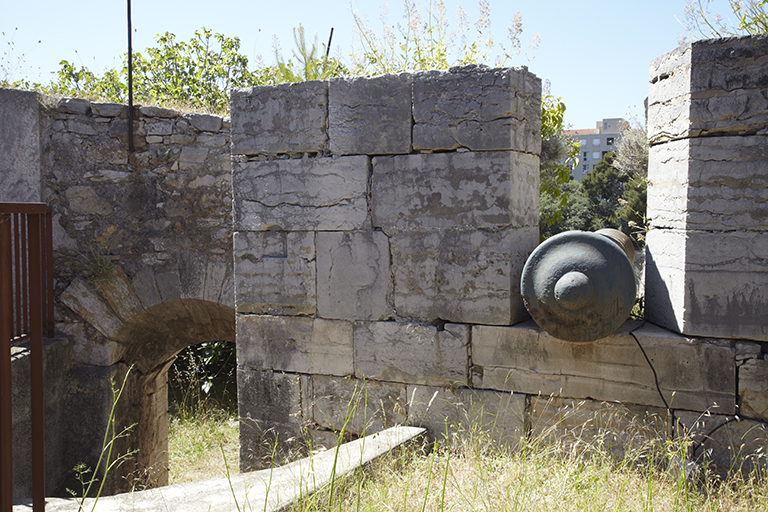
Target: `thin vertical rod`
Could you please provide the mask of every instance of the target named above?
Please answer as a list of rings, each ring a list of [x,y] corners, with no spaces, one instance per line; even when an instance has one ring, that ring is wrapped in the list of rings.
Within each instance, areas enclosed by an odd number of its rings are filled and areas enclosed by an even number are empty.
[[[134,143],[133,138],[134,128],[133,85],[132,40],[132,32],[131,9],[131,0],[127,0],[127,14],[128,36],[128,104],[129,108],[128,119],[128,145],[129,153],[134,153]]]
[[[12,286],[11,279],[12,275],[11,218],[10,214],[0,214],[0,512],[12,512],[13,505],[12,462],[12,427],[11,384],[11,343],[13,315]]]
[[[46,259],[46,281],[44,287],[46,297],[45,307],[46,305],[46,321],[47,331],[46,336],[53,339],[55,326],[53,293],[54,289],[54,279],[53,275],[54,271],[53,252],[52,225],[52,213],[49,209],[45,215],[46,222],[45,223],[46,228],[45,237],[45,248],[44,255]]]
[[[30,214],[28,221],[30,312],[30,330],[31,420],[32,470],[33,511],[44,511],[45,505],[44,407],[43,388],[43,346],[42,341],[43,319],[43,305],[42,298],[43,290],[42,231],[44,214]]]
[[[15,271],[15,290],[20,290],[21,274],[21,266],[19,263],[21,260],[21,252],[19,239],[20,227],[20,218],[22,215],[21,213],[9,214],[9,222],[12,218],[13,222],[11,229],[13,239],[13,262],[16,262],[12,266]],[[15,313],[16,319],[15,326],[12,330],[12,337],[15,337],[23,332],[21,294],[17,292],[14,294],[15,308]]]

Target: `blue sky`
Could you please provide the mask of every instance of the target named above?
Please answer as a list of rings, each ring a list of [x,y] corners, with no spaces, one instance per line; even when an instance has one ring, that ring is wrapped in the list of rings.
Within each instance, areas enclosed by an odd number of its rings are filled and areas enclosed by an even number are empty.
[[[531,55],[522,54],[508,64],[514,66],[526,66],[539,77],[550,81],[552,94],[562,96],[567,106],[566,122],[574,128],[589,128],[602,118],[635,116],[642,120],[642,104],[647,95],[649,62],[653,59],[676,48],[683,29],[685,0],[535,1],[490,0],[492,31],[498,43],[504,41],[513,16],[519,10],[523,24],[522,43],[524,54],[535,33],[540,37],[539,48]],[[349,0],[231,0],[227,2],[191,0],[132,0],[134,36],[133,45],[137,51],[154,44],[154,36],[167,31],[174,33],[180,41],[189,39],[196,29],[203,27],[242,39],[241,51],[253,62],[259,54],[267,64],[273,61],[273,37],[277,37],[285,54],[293,47],[292,28],[302,24],[308,36],[318,35],[320,42],[326,42],[331,27],[335,28],[331,53],[344,58],[354,50],[354,23],[350,8],[368,19],[369,27],[380,33],[383,2],[358,0],[350,5]],[[0,41],[12,56],[1,55],[0,64],[16,66],[14,79],[23,75],[37,81],[47,81],[62,59],[88,67],[93,71],[120,66],[127,47],[126,0],[72,0],[65,2],[38,0],[0,0]],[[457,6],[462,5],[471,21],[477,20],[477,1],[445,0],[448,18],[454,20]],[[403,4],[397,0],[387,3],[389,25],[402,22]],[[714,0],[711,11],[727,12],[728,0]]]

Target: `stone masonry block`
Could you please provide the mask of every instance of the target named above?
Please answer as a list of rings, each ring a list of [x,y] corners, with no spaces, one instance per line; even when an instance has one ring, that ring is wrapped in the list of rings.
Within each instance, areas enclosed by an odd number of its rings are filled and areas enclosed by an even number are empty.
[[[41,202],[41,170],[39,112],[38,93],[0,88],[0,148],[0,202]]]
[[[500,443],[514,449],[525,435],[525,395],[463,388],[453,389],[408,385],[408,410],[409,424],[427,428],[433,436],[440,440],[450,440],[454,437],[472,433],[483,432],[496,443]]]
[[[413,147],[417,150],[454,150],[460,148],[485,151],[500,150],[513,150],[539,155],[541,144],[540,111],[541,81],[525,68],[507,68],[493,69],[482,66],[453,67],[446,72],[432,71],[415,74],[413,78]]]
[[[372,194],[372,212],[374,226],[386,229],[419,229],[442,228],[452,229],[538,226],[539,159],[534,155],[510,152],[424,154],[374,158],[373,163]]]
[[[317,232],[317,300],[318,314],[325,318],[368,320],[381,320],[392,313],[387,301],[390,284],[389,242],[387,237],[383,232],[368,231],[364,232]]]
[[[239,232],[234,234],[235,286],[236,310],[241,313],[307,315],[316,313],[315,233],[311,232],[261,231],[257,232]]]
[[[712,231],[721,230],[753,230],[768,231],[768,134],[764,136],[740,137],[704,137],[674,141],[654,146],[650,150],[648,202],[648,215],[654,227],[661,228],[691,229]]]
[[[612,335],[594,342],[574,343],[553,338],[531,321],[514,327],[473,326],[472,335],[472,355],[475,374],[481,374],[479,388],[511,391],[536,395],[591,399],[664,407],[655,385],[654,375],[636,341],[628,332],[632,330],[654,366],[662,392],[671,408],[704,411],[717,404],[720,412],[731,414],[735,411],[736,365],[730,346],[679,336],[651,324],[641,326],[636,322],[628,322]]]
[[[396,75],[390,74],[371,78],[365,77],[331,79],[329,86],[329,135],[331,152],[335,155],[358,154],[375,155],[408,153],[411,146],[411,75],[403,73]]]
[[[240,163],[233,164],[234,216],[236,230],[260,230],[276,225],[287,231],[312,230],[348,230],[364,228],[369,222],[368,217],[367,191],[369,160],[364,155],[338,158],[312,158]]]
[[[327,113],[328,81],[308,81],[307,82],[291,83],[234,90],[231,94],[232,155],[249,154],[296,154],[308,152],[321,152],[327,143]]]
[[[530,412],[531,434],[535,440],[546,442],[553,441],[561,445],[572,446],[578,443],[593,442],[605,448],[618,460],[622,460],[629,453],[647,450],[651,442],[667,438],[670,431],[670,417],[665,409],[623,403],[536,396],[531,398]]]
[[[282,442],[298,434],[306,419],[302,405],[302,392],[305,387],[301,376],[268,371],[261,371],[238,368],[237,374],[238,388],[238,406],[240,438],[240,465],[242,469],[260,468],[266,466],[260,459],[264,456],[269,456],[276,436]]]
[[[341,431],[348,416],[349,418],[346,431],[354,435],[361,436],[368,435],[405,422],[406,384],[317,375],[312,375],[311,380],[312,395],[309,401],[312,420],[323,428]]]
[[[686,435],[687,439],[693,441],[697,450],[692,455],[703,458],[712,463],[711,468],[722,476],[729,472],[740,470],[747,474],[754,469],[761,468],[764,472],[767,464],[765,448],[768,443],[768,427],[763,423],[738,417],[717,415],[718,410],[713,410],[711,415],[682,411],[676,412],[676,416],[682,424],[682,428],[676,430],[677,435]]]
[[[739,338],[766,341],[768,337],[768,326],[765,321],[765,312],[768,308],[768,271],[764,264],[768,257],[768,240],[763,232],[747,231],[717,232],[702,231],[652,230],[647,235],[646,300],[646,318],[654,322],[687,335],[712,337]]]
[[[391,322],[354,322],[354,349],[355,375],[359,378],[438,386],[455,384],[467,385],[467,361],[468,327],[463,325],[446,324],[441,331],[436,327],[417,324],[407,324]]]
[[[237,345],[239,366],[255,369],[284,371],[298,373],[335,375],[350,375],[353,371],[353,331],[351,322],[296,317],[253,315],[237,315]]]
[[[738,390],[740,405],[740,415],[743,417],[759,419],[764,421],[768,421],[768,362],[764,359],[754,358],[746,361],[739,369],[738,378]]]
[[[719,135],[748,135],[763,130],[768,122],[768,98],[765,94],[765,87],[768,82],[768,37],[764,36],[747,37],[696,41],[683,46],[654,60],[650,67],[650,78],[648,116],[648,135],[651,145],[675,139]]]
[[[529,317],[521,299],[519,284],[523,267],[527,258],[538,243],[538,229],[502,229],[496,232],[471,231],[402,232],[394,236],[391,242],[395,281],[394,297],[397,314],[402,317],[437,319],[458,322],[507,325],[519,322]]]

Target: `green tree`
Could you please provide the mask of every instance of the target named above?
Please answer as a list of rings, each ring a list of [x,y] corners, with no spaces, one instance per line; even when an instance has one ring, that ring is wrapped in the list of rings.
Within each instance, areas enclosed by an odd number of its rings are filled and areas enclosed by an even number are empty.
[[[540,203],[545,202],[549,205],[558,205],[558,208],[540,208],[540,217],[547,226],[561,223],[568,200],[568,195],[563,193],[561,189],[571,178],[571,169],[577,165],[580,146],[577,142],[564,134],[564,116],[566,107],[561,98],[556,98],[550,95],[545,95],[542,99],[542,125],[541,129],[542,143],[540,158],[540,188],[541,194]]]
[[[293,29],[295,48],[292,53],[297,62],[295,64],[292,59],[285,62],[276,43],[274,49],[276,61],[275,78],[276,82],[295,82],[326,79],[350,74],[348,70],[339,60],[329,56],[327,51],[321,58],[318,54],[319,49],[317,35],[311,47],[307,46],[303,27],[299,25],[298,29]]]
[[[586,194],[581,183],[575,180],[571,180],[562,185],[561,190],[562,196],[566,199],[563,206],[558,198],[542,193],[540,204],[540,219],[539,226],[541,239],[545,239],[564,231],[574,230],[591,231],[595,214],[592,203]],[[547,219],[551,219],[559,214],[560,221],[550,223]]]
[[[589,171],[581,181],[584,190],[591,203],[595,213],[592,224],[592,230],[608,227],[621,227],[621,208],[620,200],[624,197],[625,185],[629,180],[629,176],[617,170],[613,165],[615,153],[610,151],[598,163],[593,170]]]
[[[706,38],[716,38],[745,35],[756,35],[768,33],[768,0],[728,0],[733,15],[732,19],[726,15],[725,17],[718,12],[713,14],[708,10],[712,0],[687,0],[685,10],[685,27],[688,33],[684,40],[694,40],[702,36]]]

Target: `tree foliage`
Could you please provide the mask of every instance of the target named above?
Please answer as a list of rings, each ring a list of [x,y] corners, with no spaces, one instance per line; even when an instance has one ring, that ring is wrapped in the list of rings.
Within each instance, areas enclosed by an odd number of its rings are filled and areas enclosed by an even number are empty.
[[[327,51],[322,57],[318,54],[319,48],[317,35],[311,47],[307,46],[303,27],[299,25],[298,29],[293,29],[295,48],[292,53],[296,63],[291,60],[285,61],[280,53],[279,47],[276,43],[274,49],[276,61],[275,82],[295,82],[326,79],[350,74],[345,65],[334,58],[329,56]]]
[[[687,0],[685,10],[685,27],[688,33],[686,39],[691,40],[698,39],[700,35],[706,38],[716,38],[745,35],[755,35],[768,33],[768,0],[728,0],[733,17],[723,16],[718,12],[710,13],[709,7],[713,0]]]
[[[566,107],[561,98],[545,95],[542,99],[542,125],[541,129],[542,145],[540,160],[540,187],[541,195],[540,202],[559,205],[559,208],[540,209],[540,216],[548,226],[561,222],[569,196],[562,192],[562,186],[571,179],[571,169],[577,165],[580,148],[579,143],[564,134],[564,116]]]

